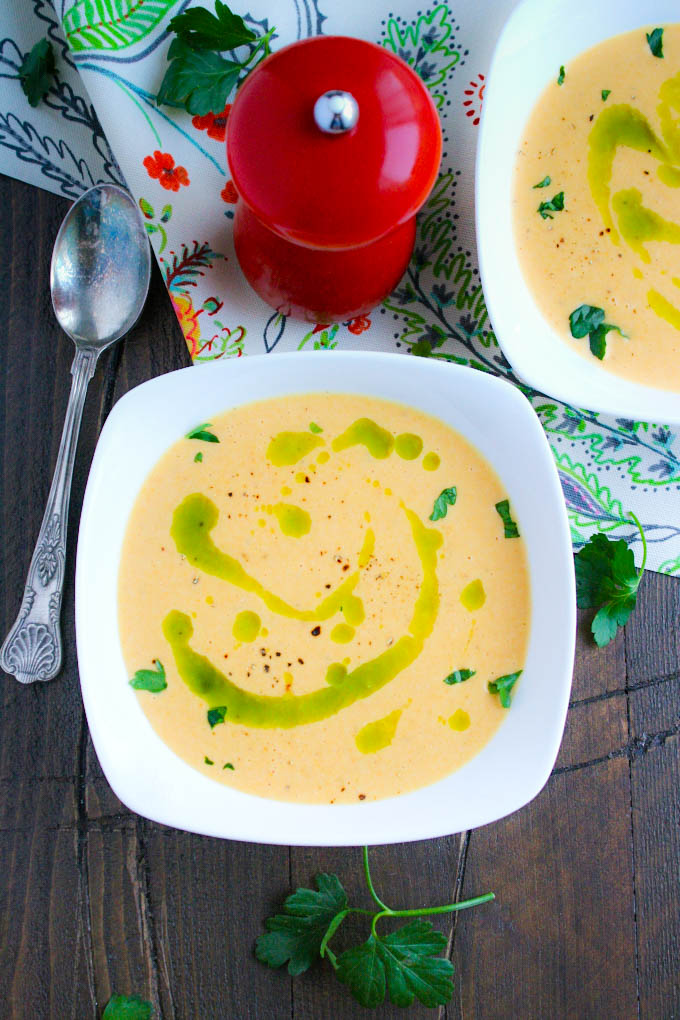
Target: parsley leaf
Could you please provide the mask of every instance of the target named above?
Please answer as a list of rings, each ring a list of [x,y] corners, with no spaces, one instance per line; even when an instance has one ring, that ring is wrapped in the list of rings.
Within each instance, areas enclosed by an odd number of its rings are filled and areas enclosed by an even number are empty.
[[[318,424],[314,422],[310,422],[309,427],[310,431],[315,434],[322,433],[324,429],[318,425]]]
[[[454,671],[444,678],[444,683],[448,685],[454,685],[466,681],[476,674],[476,670],[464,669],[460,669]]]
[[[102,1015],[102,1020],[151,1020],[153,1013],[152,1004],[136,996],[113,995],[106,1006]]]
[[[547,174],[541,181],[531,187],[534,189],[538,189],[546,187],[551,184],[551,177]]]
[[[618,326],[604,322],[605,313],[603,309],[591,305],[583,304],[573,311],[569,317],[571,335],[577,340],[589,335],[589,344],[591,353],[601,361],[606,352],[606,336],[609,331],[615,330],[622,336],[626,336]]]
[[[653,55],[658,58],[663,58],[663,35],[664,29],[661,27],[657,27],[650,33],[646,33],[646,38],[650,49]]]
[[[316,876],[317,891],[300,887],[285,900],[282,912],[266,920],[266,933],[257,938],[255,952],[258,959],[274,969],[287,963],[289,975],[295,976],[304,972],[319,958],[322,942],[330,925],[337,915],[347,909],[348,903],[345,891],[336,875],[321,873]]]
[[[605,102],[611,93],[611,89],[603,89],[601,92],[601,97],[603,102]]]
[[[157,103],[183,107],[192,115],[204,115],[223,111],[230,94],[236,86],[242,66],[211,51],[196,50],[180,38],[175,38],[167,52],[170,63],[162,82],[157,99]]]
[[[504,675],[492,681],[489,681],[487,685],[489,693],[498,695],[502,707],[508,709],[511,704],[511,691],[524,670],[520,670],[515,673]]]
[[[200,7],[195,7],[173,17],[169,24],[169,30],[176,33],[189,45],[195,49],[212,50],[220,52],[235,49],[256,40],[257,34],[247,27],[242,17],[231,12],[228,6],[219,0],[215,0],[215,15]]]
[[[227,706],[220,706],[207,710],[207,720],[212,730],[212,728],[221,723],[224,723],[227,712]]]
[[[137,670],[134,676],[128,683],[136,690],[145,690],[154,693],[162,692],[167,686],[166,676],[164,668],[161,662],[157,659],[154,663],[154,669],[143,669]]]
[[[595,534],[575,556],[575,566],[577,601],[579,608],[597,608],[591,627],[596,644],[601,647],[606,646],[616,635],[619,628],[625,625],[636,605],[637,593],[646,561],[646,542],[643,530],[637,518],[631,513],[641,535],[643,546],[643,559],[640,571],[636,570],[633,553],[624,540],[611,540],[601,533]]]
[[[204,756],[204,763],[211,766],[214,765],[214,761],[209,758],[208,756]]]
[[[560,65],[559,74],[557,79],[557,83],[560,87],[564,83],[566,75],[565,69],[564,65]]]
[[[521,537],[517,525],[510,513],[510,507],[509,500],[505,499],[495,504],[495,509],[503,521],[504,531],[504,537],[507,539]]]
[[[228,762],[224,764],[223,769],[223,770],[227,769],[231,770],[235,770],[235,768],[233,764],[229,762]]]
[[[558,192],[551,200],[541,202],[537,210],[543,219],[554,218],[551,214],[552,212],[561,211],[564,209],[564,192]]]
[[[159,90],[156,102],[185,108],[192,115],[223,114],[230,95],[247,72],[270,52],[269,42],[276,29],[274,27],[261,37],[249,28],[241,17],[232,13],[227,5],[219,0],[215,0],[215,15],[200,7],[194,7],[177,15],[170,21],[169,29],[177,33],[167,53],[169,64]],[[247,45],[250,51],[243,60],[226,58],[221,55],[223,51],[233,51]]]
[[[448,506],[454,506],[457,498],[457,490],[455,486],[452,486],[443,490],[434,502],[433,510],[428,520],[435,522],[447,516]]]
[[[201,463],[203,460],[203,455],[200,451],[195,455],[194,459],[194,463]]]
[[[22,89],[32,107],[36,107],[49,90],[52,78],[56,73],[56,63],[53,48],[47,38],[37,42],[24,58],[19,69],[19,76]]]
[[[415,920],[383,938],[372,933],[365,943],[347,950],[338,957],[337,977],[349,987],[352,994],[362,1006],[371,1008],[383,1003],[387,991],[393,1004],[403,1007],[410,1006],[416,998],[428,1008],[448,1003],[453,993],[453,965],[448,959],[437,956],[446,949],[447,941],[444,933],[434,930],[430,921]]]
[[[368,847],[363,847],[363,862],[367,887],[375,906],[373,911],[349,907],[344,889],[335,874],[319,874],[316,879],[318,891],[299,889],[284,902],[284,913],[267,919],[267,931],[257,939],[255,949],[256,957],[273,968],[288,963],[288,972],[294,976],[306,971],[318,957],[329,959],[339,980],[347,985],[352,995],[364,1006],[373,1007],[383,1002],[387,992],[393,1003],[399,1006],[410,1006],[416,997],[425,1005],[432,1007],[449,1002],[453,992],[453,967],[449,960],[436,956],[446,948],[447,939],[441,932],[433,930],[430,921],[411,920],[400,929],[385,937],[379,936],[375,926],[381,918],[411,917],[452,912],[476,906],[494,899],[493,893],[442,906],[395,910],[387,906],[376,893],[369,867]],[[347,950],[337,958],[329,944],[349,913],[371,916],[370,934],[366,941]]]
[[[211,423],[204,423],[197,426],[186,434],[185,438],[199,440],[212,443],[219,443],[220,441],[218,437],[213,433],[207,430],[212,427]]]

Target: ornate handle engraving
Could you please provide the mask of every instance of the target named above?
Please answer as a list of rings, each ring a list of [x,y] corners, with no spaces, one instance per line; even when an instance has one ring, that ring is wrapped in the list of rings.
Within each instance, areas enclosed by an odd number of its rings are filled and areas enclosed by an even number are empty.
[[[84,402],[88,384],[94,372],[99,352],[94,350],[78,350],[71,369],[73,379],[56,466],[36,547],[30,564],[20,612],[0,651],[0,666],[22,683],[51,680],[60,671],[62,660],[62,646],[59,625],[64,576],[68,514],[72,474]]]

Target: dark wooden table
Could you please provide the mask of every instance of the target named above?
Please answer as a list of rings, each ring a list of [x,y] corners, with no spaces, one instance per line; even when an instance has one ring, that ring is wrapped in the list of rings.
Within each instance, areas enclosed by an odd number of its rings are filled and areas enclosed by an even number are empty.
[[[188,364],[188,355],[157,271],[143,317],[126,342],[105,353],[90,387],[75,469],[63,618],[66,663],[59,679],[25,688],[3,676],[0,685],[0,1019],[85,1020],[98,1017],[112,992],[138,994],[153,1001],[158,1017],[188,1020],[332,1020],[366,1015],[324,965],[295,981],[256,962],[251,949],[264,921],[289,891],[321,870],[337,871],[355,901],[366,900],[359,851],[269,847],[203,838],[150,823],[130,813],[113,795],[99,768],[83,713],[75,652],[73,575],[76,531],[88,470],[99,429],[122,393],[146,379]],[[376,883],[388,902],[403,906],[442,902],[494,890],[498,901],[442,922],[456,970],[455,998],[438,1016],[483,1020],[680,1019],[680,586],[674,578],[648,573],[640,587],[639,608],[623,634],[604,651],[593,646],[581,621],[571,708],[559,760],[546,788],[529,806],[497,824],[446,839],[377,849],[372,853]],[[54,466],[70,381],[71,343],[56,326],[49,299],[50,249],[68,202],[26,185],[0,177],[0,410],[2,510],[0,637],[15,617]],[[416,1005],[408,1012],[386,1005],[373,1015],[427,1017],[438,1014]],[[512,783],[512,761],[498,782]]]

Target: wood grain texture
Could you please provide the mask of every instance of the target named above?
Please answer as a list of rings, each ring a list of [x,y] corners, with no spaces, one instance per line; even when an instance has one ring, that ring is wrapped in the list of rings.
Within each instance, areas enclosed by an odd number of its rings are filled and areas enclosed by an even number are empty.
[[[391,905],[435,904],[494,890],[497,902],[434,922],[447,934],[456,972],[454,1000],[437,1012],[416,1005],[406,1012],[386,1004],[369,1015],[353,1001],[324,964],[295,980],[258,964],[251,951],[256,935],[293,887],[308,884],[319,870],[338,873],[354,904],[368,905],[359,850],[263,847],[208,839],[154,825],[130,813],[108,787],[91,744],[79,694],[73,625],[73,565],[75,529],[96,436],[116,399],[146,379],[189,364],[188,354],[156,268],[148,303],[130,338],[104,356],[90,387],[74,477],[63,626],[66,666],[58,681],[25,689],[0,676],[0,1019],[8,1020],[97,1020],[112,991],[149,997],[162,1020],[349,1020],[364,1016],[450,1020],[585,1020],[610,1016],[619,1020],[680,1017],[680,907],[680,714],[680,587],[676,579],[648,574],[641,585],[638,608],[624,634],[606,649],[596,649],[588,632],[588,617],[581,613],[571,708],[555,774],[533,804],[491,826],[447,839],[374,849],[371,857],[377,889]],[[57,328],[49,302],[48,275],[52,242],[68,203],[20,183],[0,178],[0,240],[5,256],[0,267],[0,623],[3,635],[16,614],[55,459],[68,392],[72,344]],[[361,923],[350,922],[338,935],[337,948],[366,933]],[[513,782],[511,761],[499,783]]]

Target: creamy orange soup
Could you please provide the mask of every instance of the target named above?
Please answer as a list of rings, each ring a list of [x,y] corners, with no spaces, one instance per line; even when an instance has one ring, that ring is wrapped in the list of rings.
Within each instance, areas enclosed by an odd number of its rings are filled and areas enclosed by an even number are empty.
[[[358,396],[313,394],[251,404],[214,417],[172,446],[152,471],[138,497],[127,528],[119,576],[119,625],[125,661],[141,706],[157,733],[178,755],[212,779],[264,797],[315,803],[349,803],[397,795],[436,781],[462,765],[488,742],[507,714],[524,660],[531,613],[525,549],[506,492],[486,460],[460,435],[440,421],[404,406]]]
[[[680,389],[680,90],[680,25],[674,24],[654,33],[652,26],[614,37],[592,48],[567,65],[545,89],[526,126],[517,162],[514,189],[515,236],[521,267],[541,311],[572,348],[586,357],[600,359],[606,370],[663,389]]]

